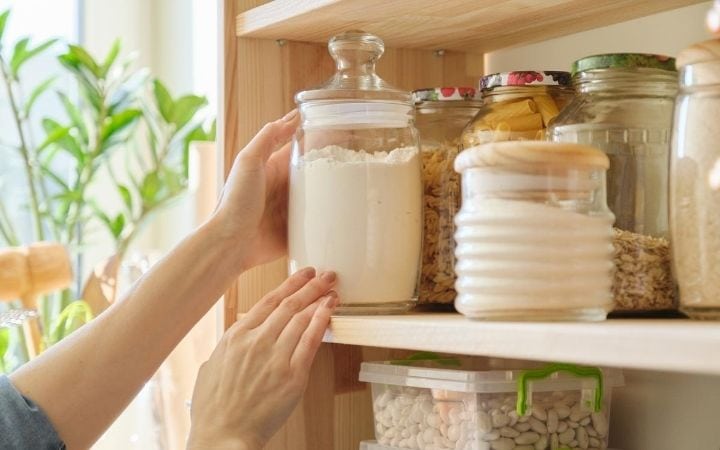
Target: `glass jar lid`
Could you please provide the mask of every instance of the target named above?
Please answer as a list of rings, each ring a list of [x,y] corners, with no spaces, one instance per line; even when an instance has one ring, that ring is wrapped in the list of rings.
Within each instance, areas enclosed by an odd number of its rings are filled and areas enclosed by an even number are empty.
[[[378,76],[376,72],[376,64],[384,52],[384,42],[377,36],[361,31],[349,31],[331,38],[328,44],[329,53],[336,62],[336,72],[334,76],[318,87],[299,92],[295,98],[298,104],[314,101],[355,100],[379,100],[410,104],[411,100],[409,92],[394,87]]]
[[[427,88],[415,90],[412,94],[413,102],[416,104],[428,101],[479,101],[481,98],[480,93],[474,87],[436,87],[434,88]]]
[[[371,127],[376,128],[401,128],[407,126],[412,119],[413,107],[410,93],[393,87],[377,75],[375,65],[384,52],[384,43],[379,37],[360,31],[349,31],[329,39],[329,52],[336,62],[336,72],[333,77],[318,87],[299,92],[295,98],[303,118],[303,128]]]
[[[532,86],[536,85],[545,86],[562,86],[569,87],[571,83],[570,73],[562,71],[513,71],[511,72],[504,72],[487,75],[481,78],[480,83],[480,91],[486,91],[497,87],[516,86]]]
[[[606,154],[600,150],[593,147],[579,144],[542,141],[504,141],[484,144],[464,150],[458,156],[455,161],[455,170],[460,173],[468,169],[481,167],[506,168],[524,172],[532,172],[546,168],[572,168],[609,169],[609,160]]]
[[[675,72],[675,59],[669,56],[663,55],[635,53],[613,53],[588,56],[575,61],[572,65],[572,72],[573,76],[583,72],[602,69],[657,69],[671,72]]]

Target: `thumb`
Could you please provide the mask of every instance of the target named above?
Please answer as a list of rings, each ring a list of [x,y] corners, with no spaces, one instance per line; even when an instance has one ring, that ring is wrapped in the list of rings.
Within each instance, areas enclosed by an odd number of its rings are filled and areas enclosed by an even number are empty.
[[[239,154],[239,158],[260,159],[264,165],[270,157],[279,147],[288,142],[296,130],[299,123],[299,115],[296,108],[282,118],[266,124],[260,131]]]

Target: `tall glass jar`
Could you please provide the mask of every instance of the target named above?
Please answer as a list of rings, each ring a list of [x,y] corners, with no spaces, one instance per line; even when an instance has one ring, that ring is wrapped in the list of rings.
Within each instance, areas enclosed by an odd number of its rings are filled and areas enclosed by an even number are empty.
[[[599,150],[587,146],[539,141],[490,143],[464,150],[456,159],[455,169],[462,174],[462,208],[456,219],[457,290],[456,309],[470,318],[493,320],[575,320],[596,321],[604,319],[611,304],[612,240],[613,215],[607,207],[605,197],[605,172],[608,166],[608,157]]]
[[[466,128],[462,137],[463,147],[467,148],[489,142],[516,140],[541,140],[545,138],[545,130],[549,124],[572,98],[573,92],[570,86],[570,76],[569,72],[549,71],[518,71],[492,74],[482,78],[480,84],[483,97],[483,106],[471,123]]]
[[[677,91],[677,76],[674,59],[664,56],[640,54],[607,54],[583,58],[573,63],[573,83],[578,93],[573,102],[558,116],[549,129],[550,138],[555,141],[587,144],[602,149],[610,159],[610,167],[607,175],[608,193],[608,205],[616,216],[615,245],[614,311],[629,313],[643,313],[677,309],[676,289],[672,278],[667,204],[670,139],[674,98]]]
[[[420,282],[419,303],[452,304],[455,298],[454,219],[460,204],[460,178],[452,166],[460,148],[460,138],[462,131],[479,110],[481,104],[477,91],[470,87],[444,87],[417,90],[412,93],[416,107],[416,123],[420,136],[423,171],[424,205],[424,226],[423,257]]]
[[[375,64],[385,50],[382,40],[371,34],[353,31],[333,37],[329,43],[329,51],[337,63],[337,73],[322,86],[298,93],[296,98],[301,116],[301,124],[294,138],[290,166],[289,211],[289,268],[292,273],[305,266],[313,266],[320,270],[335,270],[338,275],[339,313],[352,314],[390,313],[405,311],[416,302],[422,237],[422,184],[418,136],[413,124],[413,108],[410,93],[391,87],[375,74]]]
[[[720,40],[712,40],[697,44],[681,52],[677,60],[680,71],[680,90],[676,106],[672,149],[670,195],[671,199],[671,226],[673,247],[674,265],[680,290],[681,310],[693,318],[704,319],[720,319]]]

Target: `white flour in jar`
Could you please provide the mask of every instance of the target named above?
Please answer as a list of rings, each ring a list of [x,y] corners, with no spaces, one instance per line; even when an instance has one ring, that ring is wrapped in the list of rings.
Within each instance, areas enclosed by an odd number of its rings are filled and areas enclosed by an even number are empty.
[[[612,268],[612,214],[591,216],[544,204],[511,200],[478,198],[465,205],[456,218],[457,292],[456,309],[471,317],[485,317],[489,314],[521,310],[561,310],[608,309],[611,301],[610,293]]]
[[[421,249],[422,191],[418,148],[404,147],[387,152],[368,153],[335,146],[307,151],[302,160],[292,163],[290,176],[289,239],[290,272],[294,272],[305,266],[313,266],[320,270],[335,270],[339,277],[337,291],[342,304],[362,304],[406,302],[415,299]]]

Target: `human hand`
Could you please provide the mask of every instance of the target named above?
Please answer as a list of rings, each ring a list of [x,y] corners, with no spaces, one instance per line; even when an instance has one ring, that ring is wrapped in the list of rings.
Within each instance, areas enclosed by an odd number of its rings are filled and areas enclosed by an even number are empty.
[[[209,359],[200,369],[194,392],[191,411],[192,426],[188,446],[192,450],[229,449],[260,450],[287,419],[299,401],[306,387],[311,366],[338,299],[332,288],[337,281],[334,272],[324,272],[317,277],[313,268],[306,268],[291,276],[279,287],[264,297],[241,319],[228,330]]]
[[[287,247],[288,174],[289,168],[290,146],[288,142],[297,128],[299,121],[297,110],[293,110],[284,117],[276,121],[266,124],[245,148],[238,153],[221,195],[218,206],[211,221],[219,225],[222,235],[242,250],[242,270],[279,258],[285,254]]]

